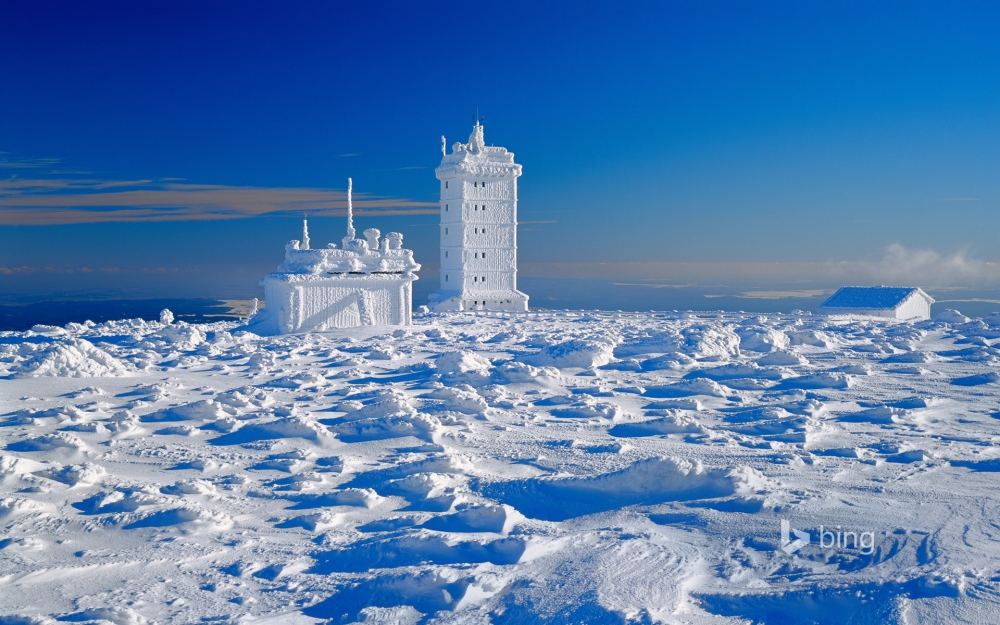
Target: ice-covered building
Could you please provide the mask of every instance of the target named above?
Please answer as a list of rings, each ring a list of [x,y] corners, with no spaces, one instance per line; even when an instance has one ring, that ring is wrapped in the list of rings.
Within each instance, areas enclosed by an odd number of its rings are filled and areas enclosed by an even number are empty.
[[[930,309],[935,300],[919,288],[906,287],[873,286],[875,287],[843,287],[817,308],[818,312],[826,314],[856,314],[907,320],[917,319],[922,320],[930,318]]]
[[[514,162],[514,155],[504,147],[485,146],[483,125],[477,120],[467,143],[456,142],[448,155],[444,136],[441,147],[443,158],[435,173],[440,182],[441,289],[430,296],[430,307],[437,311],[462,310],[492,310],[527,311],[528,296],[517,290],[517,271],[516,267],[517,179],[522,173],[522,166]]]
[[[310,249],[307,224],[303,223],[303,240],[291,240],[285,247],[285,259],[276,272],[268,275],[260,282],[265,291],[265,308],[252,319],[248,328],[260,334],[279,334],[373,325],[409,325],[411,321],[412,301],[412,284],[420,267],[414,260],[412,251],[402,248],[402,235],[393,231],[380,240],[381,232],[373,227],[364,231],[365,239],[355,238],[351,198],[351,179],[348,183],[348,228],[340,249],[333,242],[323,249]]]

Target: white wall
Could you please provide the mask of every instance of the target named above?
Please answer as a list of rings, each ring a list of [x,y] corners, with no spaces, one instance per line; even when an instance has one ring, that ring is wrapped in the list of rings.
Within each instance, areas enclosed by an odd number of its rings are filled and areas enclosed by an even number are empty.
[[[331,277],[298,281],[265,280],[266,317],[261,322],[264,333],[278,334],[335,329],[371,325],[409,325],[411,321],[412,299],[412,282],[391,276],[374,276],[349,277]]]

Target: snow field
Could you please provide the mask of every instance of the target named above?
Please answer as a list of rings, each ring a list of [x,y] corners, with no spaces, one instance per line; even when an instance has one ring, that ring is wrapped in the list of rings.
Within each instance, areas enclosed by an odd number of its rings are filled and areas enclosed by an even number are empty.
[[[910,622],[989,622],[999,609],[995,477],[1000,470],[1000,318],[971,319],[952,313],[918,324],[850,317],[705,313],[636,314],[568,313],[417,315],[414,326],[259,338],[233,322],[196,326],[132,320],[0,334],[0,624],[76,622],[578,623]],[[820,527],[875,534],[873,551],[819,546]],[[781,549],[781,520],[812,534],[813,542],[789,554]]]

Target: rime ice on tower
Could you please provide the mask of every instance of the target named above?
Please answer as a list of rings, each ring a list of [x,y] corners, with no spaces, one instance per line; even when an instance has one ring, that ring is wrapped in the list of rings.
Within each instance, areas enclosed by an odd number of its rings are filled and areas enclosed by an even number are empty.
[[[527,311],[528,296],[516,289],[516,245],[517,179],[521,174],[521,165],[515,163],[513,153],[502,147],[485,146],[483,126],[477,121],[467,144],[454,143],[451,154],[447,154],[443,136],[442,141],[443,160],[435,173],[440,182],[441,212],[441,289],[430,296],[431,308],[436,311],[461,310],[492,310]]]
[[[349,178],[348,191],[348,229],[340,250],[333,242],[324,249],[309,249],[307,223],[303,227],[303,241],[293,240],[286,245],[285,262],[260,282],[264,286],[266,308],[252,319],[248,329],[262,335],[324,330],[369,325],[409,325],[411,321],[412,301],[412,284],[420,267],[413,259],[412,251],[402,248],[403,235],[391,231],[379,242],[380,232],[372,227],[364,232],[366,239],[355,239],[351,194],[351,182]]]

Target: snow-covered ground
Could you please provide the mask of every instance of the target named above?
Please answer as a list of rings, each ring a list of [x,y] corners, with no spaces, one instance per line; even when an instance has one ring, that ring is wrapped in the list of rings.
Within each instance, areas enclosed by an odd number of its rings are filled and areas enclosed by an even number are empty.
[[[815,623],[1000,622],[1000,404],[1000,317],[969,321],[954,313],[918,324],[807,315],[544,313],[516,314],[418,315],[413,327],[261,338],[229,322],[200,326],[127,321],[0,334],[0,610],[0,623],[98,622],[447,623]]]

